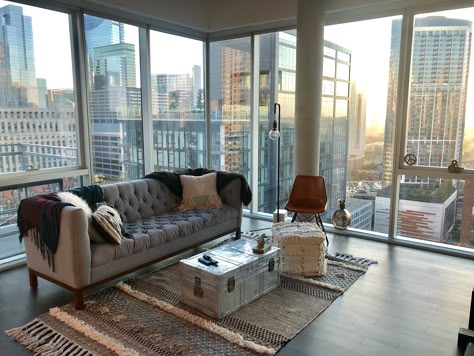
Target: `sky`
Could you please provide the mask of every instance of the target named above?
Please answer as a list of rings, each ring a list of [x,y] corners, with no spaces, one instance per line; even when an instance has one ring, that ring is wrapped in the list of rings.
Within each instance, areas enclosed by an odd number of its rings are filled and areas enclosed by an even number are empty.
[[[367,126],[376,125],[383,126],[385,117],[390,49],[391,25],[392,20],[399,17],[391,17],[325,27],[325,38],[352,51],[351,78],[356,82],[357,88],[365,93],[367,97]],[[33,32],[35,51],[36,74],[38,78],[46,78],[48,88],[71,88],[73,80],[72,73],[68,15],[52,11],[24,6],[24,14],[33,17]],[[203,65],[203,42],[158,32],[152,31],[150,36],[151,48],[151,70],[153,74],[162,73],[171,73],[176,74],[190,72],[193,64]],[[474,89],[474,55],[472,55],[470,77],[471,89],[468,94],[468,112],[466,126],[474,128]],[[437,15],[468,19],[474,22],[474,8],[442,12]],[[125,25],[125,41],[136,45],[138,51],[138,28],[130,25]],[[138,52],[136,56],[137,78],[139,74]],[[0,1],[0,7],[9,3],[5,1]]]
[[[397,19],[402,17],[392,17],[386,18],[325,27],[325,39],[335,43],[351,51],[351,78],[356,84],[357,90],[365,93],[367,98],[367,119],[369,126],[375,119],[380,126],[385,118],[387,94],[391,38],[391,28],[392,20]]]
[[[35,54],[36,77],[47,79],[47,88],[72,88],[73,84],[71,52],[69,29],[69,16],[63,13],[22,5],[24,9],[23,14],[32,17]],[[151,70],[153,74],[164,73],[177,74],[190,71],[194,64],[203,65],[203,42],[158,32],[153,30],[150,35],[151,51]],[[125,42],[135,44],[136,52],[137,84],[139,82],[138,28],[130,25],[125,25]],[[0,0],[0,7],[10,4],[19,5]],[[167,54],[162,56],[162,52]]]

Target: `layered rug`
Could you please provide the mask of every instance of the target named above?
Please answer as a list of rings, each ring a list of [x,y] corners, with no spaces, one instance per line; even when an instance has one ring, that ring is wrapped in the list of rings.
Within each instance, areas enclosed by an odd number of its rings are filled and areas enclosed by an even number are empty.
[[[88,296],[85,310],[77,311],[72,303],[59,308],[54,308],[24,326],[8,330],[7,334],[33,352],[42,355],[239,355],[274,354],[323,311],[367,270],[367,265],[329,259],[327,275],[319,277],[299,278],[281,275],[281,286],[239,310],[220,320],[215,319],[199,312],[180,302],[179,265],[175,264],[147,275],[126,281]]]

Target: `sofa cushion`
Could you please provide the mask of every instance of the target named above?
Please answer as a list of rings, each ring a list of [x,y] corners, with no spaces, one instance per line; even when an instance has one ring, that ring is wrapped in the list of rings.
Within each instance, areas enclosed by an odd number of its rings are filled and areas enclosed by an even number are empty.
[[[114,260],[128,256],[176,239],[182,238],[232,219],[237,219],[239,211],[227,205],[216,208],[200,209],[181,211],[174,211],[166,213],[137,222],[124,224],[124,229],[126,237],[122,239],[122,245],[104,244],[95,244],[91,245],[92,253],[92,266],[99,266],[110,262]]]
[[[199,209],[218,207],[222,205],[222,201],[217,192],[216,185],[216,179],[217,175],[215,172],[206,174],[200,176],[184,175],[180,175],[180,179],[183,191],[181,203],[177,210]]]

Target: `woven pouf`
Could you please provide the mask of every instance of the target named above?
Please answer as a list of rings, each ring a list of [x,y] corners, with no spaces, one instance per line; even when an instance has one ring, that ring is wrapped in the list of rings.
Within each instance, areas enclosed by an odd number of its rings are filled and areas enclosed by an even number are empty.
[[[280,248],[280,271],[284,273],[306,276],[324,275],[327,270],[327,262],[325,257],[327,248],[325,235],[316,223],[289,223],[283,222],[273,224],[272,229],[272,244]]]

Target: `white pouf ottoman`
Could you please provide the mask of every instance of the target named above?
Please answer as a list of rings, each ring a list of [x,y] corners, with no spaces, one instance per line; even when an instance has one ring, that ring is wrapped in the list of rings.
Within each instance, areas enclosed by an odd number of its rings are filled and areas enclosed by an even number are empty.
[[[317,224],[300,222],[296,223],[289,223],[284,222],[272,224],[272,244],[280,249],[280,272],[305,276],[313,276],[326,274],[327,268],[327,262],[325,257],[327,249],[326,241],[326,237]]]

